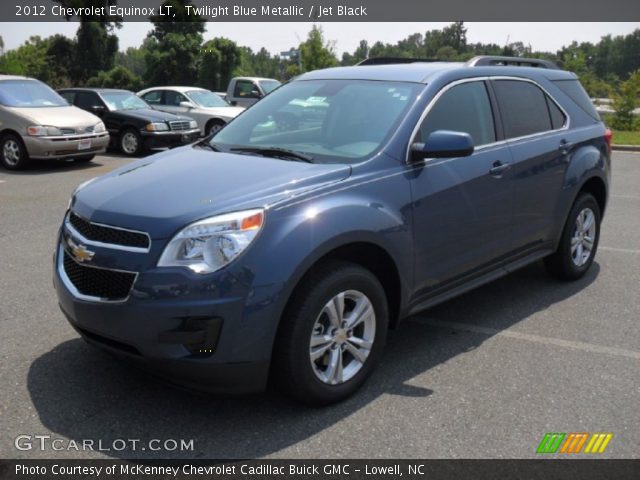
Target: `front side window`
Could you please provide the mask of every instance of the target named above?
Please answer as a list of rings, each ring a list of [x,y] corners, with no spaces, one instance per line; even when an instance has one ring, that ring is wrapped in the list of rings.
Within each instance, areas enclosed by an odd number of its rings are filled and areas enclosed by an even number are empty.
[[[253,82],[244,80],[237,80],[234,95],[235,97],[244,98],[257,98],[253,90],[257,90],[257,86]]]
[[[212,142],[217,148],[228,149],[236,147],[270,147],[283,148],[311,155],[316,162],[352,162],[363,159],[379,149],[394,132],[423,85],[414,83],[356,80],[309,80],[291,82],[277,89],[246,111],[213,137]]]
[[[485,145],[496,141],[495,125],[491,105],[485,83],[481,81],[473,81],[453,86],[442,94],[427,115],[420,128],[417,141],[425,142],[430,133],[439,130],[448,130],[467,133],[472,137],[475,147]]]
[[[503,118],[505,134],[506,138],[515,138],[553,130],[552,122],[546,95],[538,86],[530,82],[514,80],[495,80],[493,84]]]
[[[75,100],[75,105],[80,108],[87,110],[89,110],[95,107],[103,106],[97,94],[93,92],[84,92],[82,91],[77,93]]]
[[[132,110],[150,108],[141,98],[130,92],[122,91],[115,91],[113,92],[103,92],[102,96],[110,111]]]
[[[172,106],[176,107],[180,106],[180,102],[188,102],[188,100],[182,93],[171,90],[167,90],[165,93],[165,100],[164,104],[168,106]]]
[[[52,89],[42,82],[35,80],[27,80],[20,79],[16,80],[6,80],[0,81],[0,104],[10,107],[28,108],[68,106],[68,102]]]

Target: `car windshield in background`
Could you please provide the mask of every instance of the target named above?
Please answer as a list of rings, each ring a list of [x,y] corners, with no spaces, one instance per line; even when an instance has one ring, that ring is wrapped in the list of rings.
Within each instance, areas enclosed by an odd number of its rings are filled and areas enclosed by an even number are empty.
[[[186,92],[191,100],[200,106],[207,108],[216,107],[230,107],[230,105],[218,95],[206,90],[194,90]]]
[[[273,80],[262,80],[261,79],[260,84],[265,94],[267,94],[271,92],[281,85],[281,83],[277,81]]]
[[[145,102],[134,94],[129,92],[102,92],[101,95],[108,107],[110,111],[131,110],[150,108]]]
[[[35,80],[6,80],[0,82],[0,104],[10,107],[25,107],[29,108],[40,107],[51,107],[68,106],[67,102],[53,90],[43,83]]]
[[[357,80],[314,80],[290,82],[257,103],[215,135],[211,141],[212,145],[219,149],[246,148],[272,148],[285,149],[311,156],[316,162],[355,162],[372,154],[384,144],[395,130],[409,107],[414,101],[421,86],[413,83]]]

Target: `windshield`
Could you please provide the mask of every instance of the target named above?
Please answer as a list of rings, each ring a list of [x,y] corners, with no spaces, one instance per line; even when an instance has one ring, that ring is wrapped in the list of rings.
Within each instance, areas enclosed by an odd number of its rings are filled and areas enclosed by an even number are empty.
[[[206,90],[194,90],[186,92],[192,101],[201,106],[206,108],[217,107],[230,107],[230,105],[218,95],[210,91]]]
[[[260,80],[260,85],[264,91],[265,95],[268,94],[282,84],[278,81],[274,80]]]
[[[251,107],[211,138],[211,145],[223,150],[241,147],[277,148],[290,150],[311,156],[317,162],[337,163],[352,162],[363,159],[378,150],[391,135],[416,97],[421,85],[412,83],[357,80],[314,80],[310,81],[296,81],[286,84]]]
[[[0,104],[11,107],[53,107],[68,106],[67,102],[53,90],[42,82],[35,80],[10,80],[0,81]]]
[[[102,92],[101,95],[108,107],[110,111],[130,110],[151,108],[144,101],[131,92]]]

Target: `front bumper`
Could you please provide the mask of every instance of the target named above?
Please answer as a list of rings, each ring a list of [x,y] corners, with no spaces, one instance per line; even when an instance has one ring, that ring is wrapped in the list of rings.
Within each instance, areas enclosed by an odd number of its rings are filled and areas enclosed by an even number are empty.
[[[143,138],[144,145],[146,149],[150,149],[170,147],[178,146],[194,142],[200,137],[200,132],[199,128],[194,128],[196,129],[173,131],[149,132],[143,130],[141,134]]]
[[[279,297],[281,285],[252,287],[239,280],[237,276],[225,270],[208,275],[199,275],[183,268],[152,268],[161,245],[152,246],[149,253],[118,252],[110,249],[89,245],[96,252],[95,257],[87,262],[86,268],[108,268],[118,261],[140,264],[139,257],[149,257],[149,267],[138,274],[128,297],[118,302],[85,299],[70,285],[63,261],[65,251],[69,251],[66,241],[70,234],[63,227],[62,240],[54,257],[54,283],[60,308],[70,323],[87,342],[134,361],[146,370],[171,382],[197,389],[216,392],[245,393],[264,390],[267,382],[271,351],[279,316]]]
[[[22,136],[24,143],[30,158],[37,159],[66,159],[86,156],[105,152],[110,140],[108,132],[98,134],[65,136]]]

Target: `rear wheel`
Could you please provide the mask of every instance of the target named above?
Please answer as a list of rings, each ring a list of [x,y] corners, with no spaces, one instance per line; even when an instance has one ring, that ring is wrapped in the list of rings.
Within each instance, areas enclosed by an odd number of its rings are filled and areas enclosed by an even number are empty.
[[[29,155],[22,141],[18,135],[11,133],[3,135],[0,141],[0,159],[4,168],[11,170],[19,170],[25,167],[29,161]]]
[[[141,135],[134,129],[126,129],[121,133],[119,141],[120,150],[126,155],[131,156],[136,156],[141,154],[143,148]]]
[[[566,280],[574,280],[583,276],[590,267],[594,259],[598,246],[600,231],[601,214],[599,206],[595,198],[590,193],[582,193],[576,200],[568,216],[558,248],[555,253],[545,259],[545,265],[550,273],[559,278]]]
[[[296,290],[282,320],[274,351],[272,378],[285,393],[304,403],[322,405],[338,402],[353,394],[367,379],[381,355],[386,337],[388,322],[388,307],[384,289],[373,274],[358,265],[346,262],[331,262],[307,277]]]

